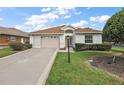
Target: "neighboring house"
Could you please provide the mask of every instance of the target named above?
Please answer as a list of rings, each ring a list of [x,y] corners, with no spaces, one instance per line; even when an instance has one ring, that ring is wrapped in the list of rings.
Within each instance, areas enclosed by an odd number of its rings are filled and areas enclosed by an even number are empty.
[[[0,27],[0,47],[4,47],[9,45],[9,43],[13,42],[22,43],[29,42],[29,37],[28,33],[21,31],[15,28],[10,28]]]
[[[58,48],[62,49],[67,47],[67,37],[69,34],[70,38],[70,46],[75,47],[76,42],[77,43],[90,44],[101,44],[102,42],[102,31],[94,30],[90,28],[75,28],[69,25],[63,25],[61,26],[55,27],[42,30],[37,31],[35,32],[31,32],[30,35],[30,43],[32,44],[33,48],[40,48],[44,47],[47,48],[51,47],[54,48]]]

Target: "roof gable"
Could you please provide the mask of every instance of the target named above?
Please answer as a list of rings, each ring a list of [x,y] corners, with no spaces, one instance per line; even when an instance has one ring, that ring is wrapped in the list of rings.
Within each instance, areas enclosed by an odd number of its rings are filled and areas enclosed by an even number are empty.
[[[73,26],[69,25],[66,25],[60,29],[64,31],[69,30],[75,30],[75,28]]]

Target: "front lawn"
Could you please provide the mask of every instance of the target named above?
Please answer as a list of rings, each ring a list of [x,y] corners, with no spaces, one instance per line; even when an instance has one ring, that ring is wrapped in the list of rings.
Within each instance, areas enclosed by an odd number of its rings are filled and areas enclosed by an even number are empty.
[[[2,48],[4,49],[0,49],[0,58],[6,56],[10,55],[14,53],[16,53],[10,48]]]
[[[112,48],[112,51],[119,52],[124,52],[124,47],[119,47],[121,48]]]
[[[78,85],[78,84],[82,85],[93,84],[91,85],[102,84],[124,84],[124,81],[123,81],[119,79],[114,76],[113,76],[102,70],[91,66],[91,65],[86,61],[90,58],[94,56],[101,56],[105,55],[105,56],[113,54],[111,52],[97,51],[82,51],[84,52],[79,52],[71,53],[71,64],[68,64],[67,61],[67,53],[58,53],[57,58],[56,56],[55,62],[50,73],[46,83],[47,85],[51,84],[49,85],[59,85],[57,84],[62,85],[76,85],[74,84]]]

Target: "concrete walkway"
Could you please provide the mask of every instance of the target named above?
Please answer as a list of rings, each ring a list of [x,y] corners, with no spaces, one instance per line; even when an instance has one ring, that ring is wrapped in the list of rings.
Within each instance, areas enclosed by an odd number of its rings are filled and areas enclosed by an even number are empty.
[[[59,50],[59,52],[68,52],[68,48],[67,48],[63,50]],[[70,52],[74,52],[74,50],[71,46],[70,48]]]
[[[45,82],[46,80],[53,63],[55,57],[57,52],[57,49],[43,48],[39,49],[31,49],[14,54],[7,57],[1,58],[0,59],[0,85],[6,84],[9,85],[9,84],[14,85],[12,84],[16,85],[16,84],[20,85],[20,84],[22,85],[27,84],[25,85],[34,84],[45,84]]]

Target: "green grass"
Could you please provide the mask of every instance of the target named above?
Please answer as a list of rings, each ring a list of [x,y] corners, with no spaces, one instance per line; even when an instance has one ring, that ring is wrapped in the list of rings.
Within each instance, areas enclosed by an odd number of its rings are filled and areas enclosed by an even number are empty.
[[[117,52],[124,52],[124,48],[123,47],[121,48],[112,48],[112,51]]]
[[[114,76],[113,76],[102,70],[91,66],[91,65],[86,61],[90,58],[94,56],[98,56],[111,55],[111,53],[110,52],[90,51],[82,51],[84,52],[79,52],[71,53],[71,64],[68,64],[67,61],[67,53],[58,53],[57,58],[56,56],[55,62],[50,73],[46,83],[47,85],[51,84],[49,85],[85,85],[92,84],[90,85],[103,84],[124,84],[124,81],[123,81],[119,79]]]
[[[5,49],[0,49],[0,58],[3,57],[10,55],[14,53],[16,53],[10,48],[3,48]]]

